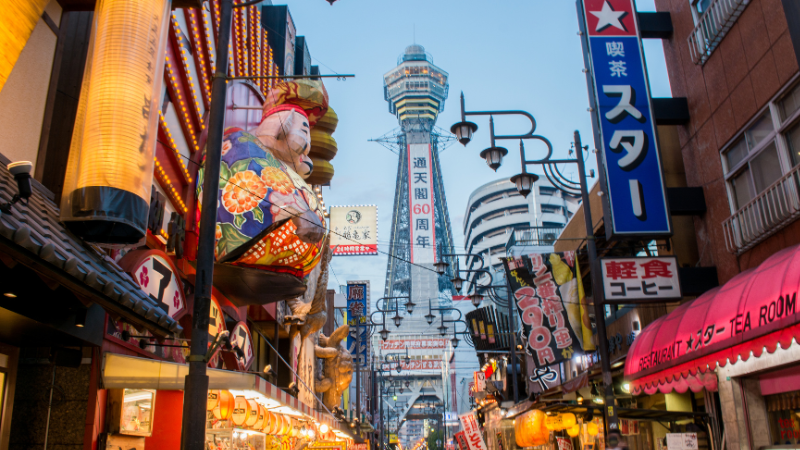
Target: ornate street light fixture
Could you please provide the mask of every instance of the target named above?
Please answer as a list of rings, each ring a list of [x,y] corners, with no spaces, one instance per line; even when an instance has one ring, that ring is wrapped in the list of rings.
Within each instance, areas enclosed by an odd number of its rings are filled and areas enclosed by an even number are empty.
[[[490,147],[480,152],[480,157],[486,160],[487,165],[493,170],[496,171],[501,166],[502,162],[502,158],[508,154],[508,150],[502,147]]]
[[[474,292],[468,296],[472,302],[473,306],[477,308],[483,300],[483,296],[477,293],[478,292]]]
[[[416,304],[412,302],[412,301],[409,297],[409,299],[405,304],[406,309],[409,315],[411,315]]]
[[[458,346],[459,340],[458,338],[454,336],[451,340],[451,345],[452,343],[453,348],[457,348]]]
[[[462,91],[461,98],[462,108],[461,121],[451,126],[450,131],[455,134],[459,142],[466,146],[470,142],[475,131],[477,131],[478,127],[475,123],[469,122],[465,119],[464,97]]]
[[[510,181],[514,183],[517,190],[522,196],[526,198],[531,193],[534,184],[539,178],[537,175],[528,173],[523,171],[523,172],[510,178]]]
[[[389,331],[384,327],[379,333],[381,337],[382,340],[385,341],[387,340],[389,333]]]
[[[462,287],[465,280],[461,278],[459,274],[456,274],[456,277],[452,279],[451,280],[452,283],[457,292],[461,292]]]
[[[448,267],[449,267],[449,263],[442,261],[441,256],[435,264],[434,262],[434,267],[438,275],[443,275],[445,274]]]

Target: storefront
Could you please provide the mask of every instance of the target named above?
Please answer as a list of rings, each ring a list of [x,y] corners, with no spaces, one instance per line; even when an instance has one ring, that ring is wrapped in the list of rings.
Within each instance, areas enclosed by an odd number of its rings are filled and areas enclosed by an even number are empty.
[[[675,310],[646,327],[631,346],[625,371],[633,395],[649,394],[694,393],[693,398],[702,393],[705,399],[717,399],[724,426],[724,437],[720,427],[709,426],[712,442],[730,448],[758,449],[799,444],[800,422],[797,418],[800,377],[797,365],[800,355],[797,339],[800,334],[800,312],[797,307],[797,293],[800,282],[800,246],[792,246],[774,254],[756,268],[743,272],[724,285],[680,306]]]

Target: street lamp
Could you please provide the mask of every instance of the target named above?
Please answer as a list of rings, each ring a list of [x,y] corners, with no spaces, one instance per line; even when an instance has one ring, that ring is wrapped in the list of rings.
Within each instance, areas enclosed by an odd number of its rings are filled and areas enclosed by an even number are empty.
[[[385,324],[384,327],[379,333],[381,337],[382,340],[385,341],[387,340],[389,333],[389,331],[385,328]]]
[[[454,348],[457,348],[458,346],[459,340],[455,335],[451,340],[451,342]]]
[[[494,146],[481,151],[480,156],[481,158],[485,159],[488,166],[495,171],[499,168],[502,162],[502,158],[508,154],[508,150],[502,147],[494,147]]]
[[[449,263],[443,261],[440,256],[437,262],[433,264],[436,271],[439,276],[440,274],[440,276],[445,274],[448,267],[449,267]]]
[[[416,305],[415,302],[414,304],[410,298],[409,299],[405,304],[406,309],[409,315],[410,315],[413,313],[413,309]]]
[[[402,321],[402,317],[398,314],[393,317],[392,318],[396,327],[400,327]]]
[[[472,302],[473,306],[477,308],[483,300],[483,296],[477,293],[478,292],[474,292],[468,296]]]
[[[450,131],[455,134],[459,142],[466,146],[471,140],[473,133],[479,128],[476,124],[465,120],[464,107],[463,103],[464,103],[463,93],[462,92],[461,100],[462,106],[461,111],[462,109],[461,121],[451,126]]]
[[[462,287],[465,280],[461,278],[459,274],[456,274],[456,277],[452,279],[451,280],[452,283],[457,292],[461,292]]]
[[[527,198],[531,191],[532,191],[533,185],[539,178],[537,175],[528,173],[524,171],[523,172],[510,178],[510,181],[514,183],[517,190],[523,197]],[[522,145],[521,141],[519,145]]]

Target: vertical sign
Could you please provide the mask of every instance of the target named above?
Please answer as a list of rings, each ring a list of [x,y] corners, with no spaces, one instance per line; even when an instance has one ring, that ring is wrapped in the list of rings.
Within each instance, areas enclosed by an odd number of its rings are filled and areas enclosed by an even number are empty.
[[[476,413],[473,410],[460,416],[459,417],[462,425],[463,431],[469,450],[487,450],[487,447],[482,435],[477,419]]]
[[[369,293],[369,281],[347,281],[347,310],[348,324],[354,332],[357,325],[360,325],[360,344],[358,349],[355,348],[356,344],[356,339],[353,335],[349,334],[347,338],[347,347],[353,355],[357,354],[357,358],[363,363],[367,360],[367,349],[369,345],[368,329],[365,325],[367,321]]]
[[[431,166],[432,158],[430,144],[408,144],[409,202],[410,228],[411,263],[434,264],[436,255],[435,248],[434,204],[432,180],[432,170]]]
[[[611,236],[647,235],[664,236],[672,233],[650,100],[649,89],[637,25],[633,0],[583,0],[585,27],[588,34],[588,51],[594,83],[593,95],[596,100],[596,111],[600,134],[610,217],[606,217],[606,228]]]

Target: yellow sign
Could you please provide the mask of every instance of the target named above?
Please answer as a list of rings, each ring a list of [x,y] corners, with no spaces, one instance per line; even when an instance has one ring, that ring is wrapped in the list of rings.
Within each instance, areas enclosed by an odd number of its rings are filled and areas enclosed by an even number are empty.
[[[389,443],[392,444],[397,444],[398,442],[398,438],[397,434],[391,433],[389,435]]]

